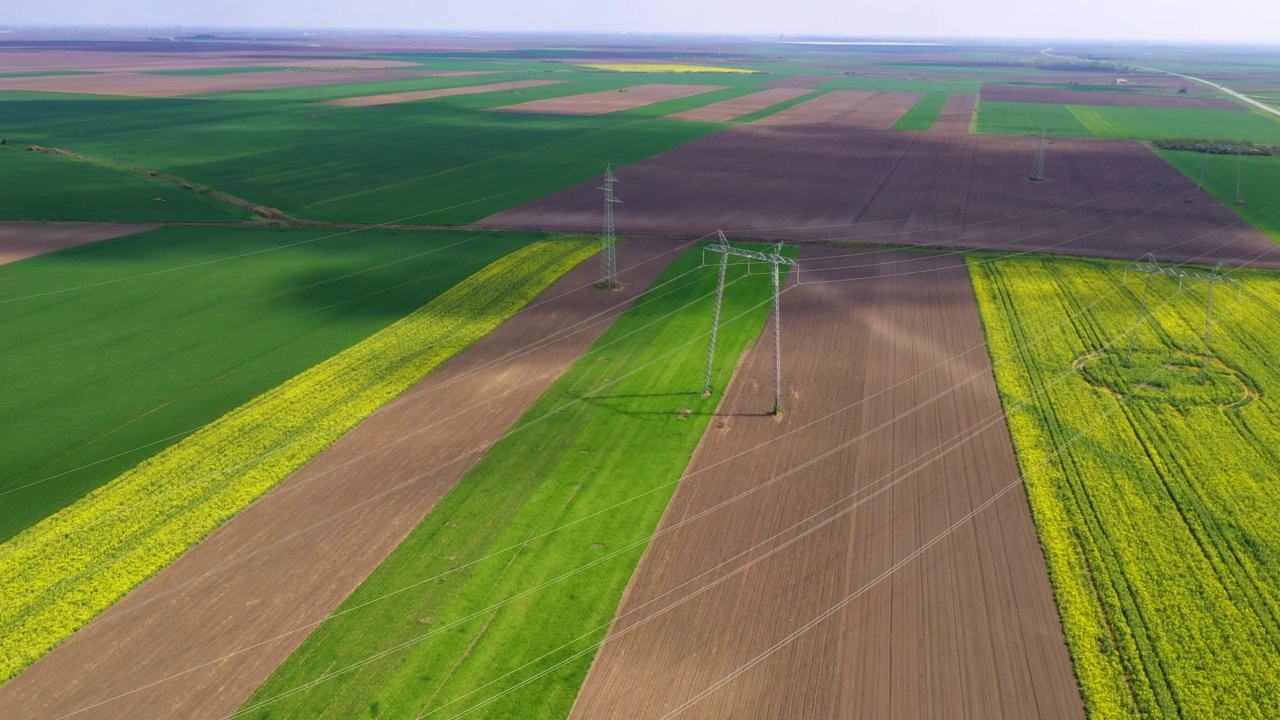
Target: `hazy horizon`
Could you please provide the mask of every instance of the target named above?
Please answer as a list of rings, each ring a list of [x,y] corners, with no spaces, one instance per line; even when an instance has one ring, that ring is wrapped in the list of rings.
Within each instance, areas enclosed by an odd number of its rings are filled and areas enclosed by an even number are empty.
[[[1222,0],[1207,19],[1204,7],[1186,0],[1080,0],[1068,9],[1054,10],[1013,0],[941,3],[936,0],[900,0],[891,6],[843,4],[827,0],[787,6],[755,0],[655,0],[631,6],[608,6],[582,0],[550,0],[536,4],[497,0],[475,0],[432,9],[404,0],[376,0],[355,6],[335,3],[326,5],[289,0],[271,3],[229,0],[214,7],[145,0],[128,0],[107,4],[89,0],[52,0],[42,3],[27,3],[0,14],[0,26],[135,28],[179,27],[220,29],[341,30],[373,32],[448,32],[642,34],[882,38],[1016,41],[1051,40],[1055,41],[1279,45],[1280,3],[1251,0]]]

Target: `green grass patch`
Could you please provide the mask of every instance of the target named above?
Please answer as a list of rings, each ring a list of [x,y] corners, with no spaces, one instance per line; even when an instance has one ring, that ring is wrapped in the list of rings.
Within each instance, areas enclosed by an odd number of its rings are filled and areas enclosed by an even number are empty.
[[[475,718],[565,718],[624,590],[720,398],[702,398],[700,392],[716,273],[713,267],[699,268],[700,251],[694,250],[675,262],[643,297],[517,422],[515,431],[492,448],[328,622],[321,626],[247,703],[245,718],[315,717],[323,713],[350,718],[414,716],[438,708],[446,718],[545,669],[550,673],[483,708]],[[742,351],[759,333],[768,311],[769,285],[766,275],[745,276],[745,264],[734,264],[725,304],[716,369],[717,387],[723,388]],[[384,657],[277,701],[279,694],[390,649]],[[532,593],[496,608],[490,607],[531,589]],[[516,674],[488,687],[484,684],[518,668]],[[544,588],[538,586],[571,572],[575,573]],[[413,585],[412,592],[388,594]]]
[[[1084,699],[1091,718],[1270,718],[1280,716],[1280,685],[1274,682],[1280,657],[1280,495],[1274,488],[1280,472],[1280,361],[1280,279],[1271,273],[1232,271],[1245,286],[1242,300],[1220,285],[1214,299],[1215,323],[1207,377],[1203,374],[1206,285],[1154,277],[1149,302],[1151,317],[1138,332],[1132,361],[1126,351],[1146,279],[1132,272],[1122,287],[1124,264],[1107,261],[984,257],[969,263],[997,379]]]
[[[1149,140],[1172,137],[1217,137],[1248,140],[1268,144],[1280,143],[1280,117],[1270,116],[1254,110],[1237,111],[1220,109],[1160,108],[1095,106],[1068,106],[1071,113],[1097,137]]]
[[[1197,183],[1203,174],[1205,188],[1221,201],[1224,205],[1233,209],[1252,224],[1280,243],[1280,198],[1275,194],[1280,185],[1280,156],[1252,156],[1239,159],[1240,194],[1246,203],[1236,206],[1237,176],[1237,158],[1229,155],[1209,155],[1207,168],[1205,153],[1156,149],[1156,153]]]
[[[169,227],[143,234],[100,242],[0,266],[0,324],[7,340],[0,350],[0,432],[6,439],[0,462],[0,541],[14,535],[243,403],[403,317],[490,262],[537,239],[527,234],[489,235],[371,231],[335,235],[334,231],[251,228]]]
[[[0,204],[0,220],[61,220],[139,222],[173,221],[226,222],[249,220],[252,216],[244,210],[217,201],[193,191],[149,177],[145,174],[70,157],[29,151],[13,146],[0,147],[0,181],[5,188]]]
[[[795,106],[812,100],[830,91],[823,91],[819,90],[796,98],[791,99],[740,117],[733,120],[733,123],[747,124],[768,116],[776,114]]]
[[[975,131],[982,133],[1030,135],[1039,134],[1042,128],[1047,129],[1054,135],[1066,137],[1093,137],[1092,131],[1075,116],[1067,106],[1041,103],[1014,103],[979,101]]]
[[[891,128],[895,130],[905,130],[926,131],[930,130],[944,107],[951,96],[949,93],[927,93],[900,118]]]
[[[255,398],[0,546],[0,680],[10,678],[299,468],[359,422],[502,323],[568,271],[598,251],[598,243],[589,238],[537,242],[490,263],[401,320]]]
[[[600,117],[583,117],[482,112],[488,108],[550,97],[613,89],[648,82],[708,82],[684,75],[564,72],[505,74],[475,78],[434,78],[241,94],[231,99],[55,99],[22,96],[0,104],[6,115],[10,142],[60,147],[89,156],[126,162],[162,172],[304,218],[349,222],[380,222],[407,219],[424,224],[464,224],[599,175],[606,164],[625,165],[719,130],[719,125],[665,120],[660,116],[751,91],[762,76],[723,76],[714,80],[730,89]],[[381,107],[349,108],[314,104],[321,99],[522,79],[566,79],[570,81],[513,94],[500,92]],[[31,192],[55,197],[58,185],[33,185]]]

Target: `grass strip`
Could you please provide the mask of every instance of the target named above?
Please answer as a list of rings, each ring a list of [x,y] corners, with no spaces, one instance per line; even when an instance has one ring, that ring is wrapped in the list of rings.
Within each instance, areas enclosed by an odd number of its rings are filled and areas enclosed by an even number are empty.
[[[931,129],[950,97],[951,93],[943,93],[931,92],[926,94],[901,117],[890,129],[899,130],[927,131]]]

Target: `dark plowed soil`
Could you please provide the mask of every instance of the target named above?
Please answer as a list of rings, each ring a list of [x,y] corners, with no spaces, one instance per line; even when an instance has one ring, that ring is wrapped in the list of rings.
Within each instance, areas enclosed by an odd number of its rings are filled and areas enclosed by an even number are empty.
[[[827,127],[761,127],[760,122],[735,127],[617,170],[619,192],[618,229],[630,232],[694,237],[720,229],[739,237],[860,242],[1051,252],[1132,259],[1153,251],[1160,260],[1239,263],[1250,260],[1262,266],[1280,267],[1280,247],[1138,142],[1054,138],[1045,150],[1045,182],[1029,181],[1037,140],[1031,137],[874,131]],[[479,225],[599,232],[598,179],[485,219]]]
[[[805,282],[783,295],[784,416],[762,415],[773,403],[772,346],[762,341],[752,350],[659,527],[664,531],[699,513],[710,513],[659,536],[649,547],[578,700],[573,718],[642,720],[669,717],[735,720],[972,718],[1022,720],[1085,716],[996,390],[966,270],[961,261],[886,254],[838,257],[840,250],[804,252]],[[994,502],[961,524],[964,517],[998,496]]]
[[[888,129],[922,97],[921,93],[856,91],[833,91],[757,121],[762,125],[823,125],[869,129]]]

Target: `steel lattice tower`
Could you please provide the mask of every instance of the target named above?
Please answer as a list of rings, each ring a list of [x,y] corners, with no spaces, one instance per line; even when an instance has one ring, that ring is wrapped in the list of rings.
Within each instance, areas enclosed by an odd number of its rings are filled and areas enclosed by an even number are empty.
[[[733,255],[765,262],[772,265],[773,318],[775,385],[775,399],[773,414],[781,413],[781,398],[782,392],[781,371],[780,296],[780,265],[793,266],[797,263],[781,254],[782,246],[779,242],[772,253],[764,253],[730,246],[722,231],[717,231],[719,243],[707,246],[703,249],[721,254],[718,282],[715,301],[707,362],[704,374],[704,398],[711,395],[711,377],[714,360],[729,255]]]
[[[599,189],[604,191],[605,195],[604,206],[604,218],[601,239],[602,246],[601,265],[601,275],[598,287],[611,291],[620,287],[616,279],[616,241],[614,219],[614,205],[621,202],[615,197],[613,185],[619,180],[612,174],[611,165],[607,165],[603,184]]]
[[[1040,134],[1037,148],[1030,176],[1030,180],[1035,181],[1042,181],[1045,179],[1044,158],[1045,136],[1046,130],[1042,129]]]

